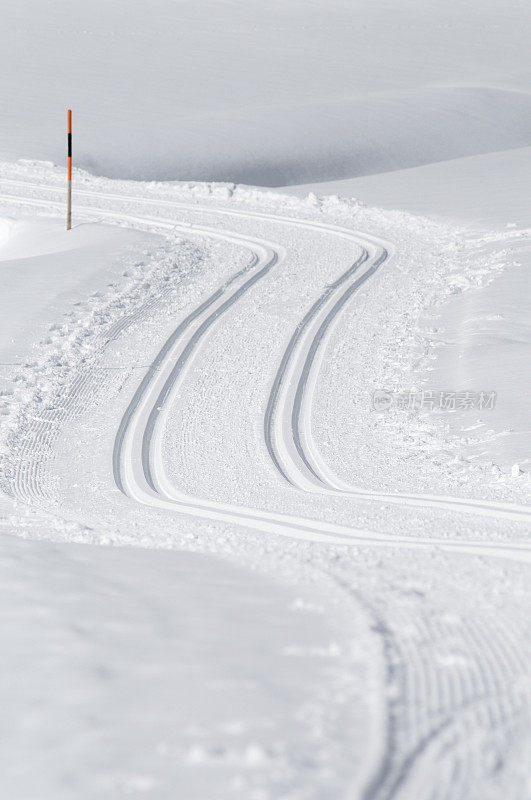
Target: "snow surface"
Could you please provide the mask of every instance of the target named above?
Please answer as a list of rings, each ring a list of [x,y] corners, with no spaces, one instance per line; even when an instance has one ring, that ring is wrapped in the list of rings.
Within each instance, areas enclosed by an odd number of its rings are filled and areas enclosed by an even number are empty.
[[[414,214],[450,220],[461,226],[465,225],[490,230],[512,226],[525,229],[529,226],[529,208],[528,187],[531,180],[531,146],[438,162],[422,166],[385,173],[336,181],[330,181],[287,187],[286,192],[304,197],[310,192],[323,196],[335,194],[344,197],[358,197],[368,204],[390,209],[404,209]]]
[[[33,542],[2,536],[0,542],[0,634],[5,648],[1,666],[2,698],[2,792],[8,798],[84,798],[137,796],[206,798],[216,785],[216,797],[250,797],[265,783],[284,793],[308,773],[307,780],[322,781],[330,753],[323,736],[352,740],[351,767],[359,769],[368,749],[362,740],[348,734],[352,712],[371,729],[366,693],[350,693],[339,665],[347,660],[343,651],[350,646],[336,620],[329,618],[322,606],[278,581],[205,555]],[[360,652],[349,667],[353,678],[357,672],[359,685],[368,681]],[[346,694],[332,705],[324,687]],[[367,636],[362,619],[358,622],[358,649]]]
[[[531,294],[531,251],[529,241],[529,207],[528,188],[531,177],[530,148],[520,148],[362,178],[296,187],[296,193],[305,196],[310,189],[323,194],[355,195],[383,207],[404,209],[462,226],[464,239],[469,239],[474,248],[481,246],[486,258],[499,257],[503,267],[486,286],[471,286],[465,281],[439,309],[425,318],[425,332],[432,350],[424,377],[424,388],[496,389],[498,396],[495,410],[472,419],[469,413],[449,415],[448,423],[459,445],[460,453],[490,464],[494,472],[529,472],[531,436],[528,410],[531,402],[530,362],[531,340],[528,311]]]
[[[39,543],[3,537],[6,593],[2,622],[7,651],[5,777],[11,797],[109,796],[252,798],[429,798],[437,788],[442,798],[524,798],[529,788],[529,481],[468,454],[465,441],[436,420],[401,411],[383,415],[372,411],[371,392],[424,380],[432,347],[425,320],[444,312],[448,299],[489,290],[513,259],[514,230],[464,233],[458,226],[336,199],[299,198],[231,185],[130,183],[75,174],[76,223],[68,250],[57,220],[63,214],[63,171],[38,163],[2,164],[0,183],[8,274],[27,278],[4,282],[4,301],[13,335],[2,344],[2,359],[15,352],[18,364],[3,368],[2,530]],[[55,269],[46,293],[20,291]]]
[[[529,91],[531,23],[527,0],[449,0],[354,1],[342,0],[156,0],[145,2],[87,0],[3,0],[0,33],[0,93],[4,101],[0,127],[0,157],[11,160],[30,157],[61,162],[64,151],[65,111],[69,106],[74,112],[74,152],[77,164],[98,174],[135,179],[228,180],[269,186],[347,178],[462,156],[529,145],[531,98]]]
[[[117,800],[134,796],[163,800],[521,800],[531,799],[530,470],[529,167],[531,14],[524,0],[349,2],[345,0],[158,0],[138,2],[3,0],[0,23],[0,321],[0,795],[11,800]],[[495,410],[442,413],[373,410],[373,391],[496,389]],[[64,231],[64,150],[65,108],[74,109],[74,164],[114,180],[74,169],[74,230]]]

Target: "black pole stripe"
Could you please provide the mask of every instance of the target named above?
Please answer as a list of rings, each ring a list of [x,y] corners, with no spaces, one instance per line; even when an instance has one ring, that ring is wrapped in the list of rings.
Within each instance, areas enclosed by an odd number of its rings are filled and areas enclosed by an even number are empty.
[[[72,134],[70,133],[68,133],[68,157],[72,157]]]

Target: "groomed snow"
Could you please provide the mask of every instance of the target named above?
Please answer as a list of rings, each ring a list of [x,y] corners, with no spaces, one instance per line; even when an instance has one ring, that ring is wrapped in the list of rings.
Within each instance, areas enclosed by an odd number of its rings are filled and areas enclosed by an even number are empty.
[[[153,0],[149,3],[120,0],[4,0],[0,14],[0,475],[0,795],[8,800],[456,800],[531,800],[530,462],[530,235],[529,229],[531,20],[527,0],[399,0]],[[479,411],[374,410],[373,393],[496,390],[497,406]],[[66,108],[74,113],[74,228],[64,231]]]
[[[427,390],[459,388],[473,390],[497,390],[497,406],[486,414],[455,413],[444,418],[452,435],[448,444],[456,457],[466,456],[489,467],[495,475],[515,473],[518,480],[530,470],[531,434],[528,410],[531,398],[530,370],[531,344],[528,309],[531,292],[531,259],[528,188],[531,177],[530,148],[520,148],[355,179],[289,188],[304,198],[309,190],[325,195],[357,196],[386,209],[401,208],[442,222],[460,225],[462,240],[473,250],[480,248],[486,263],[498,258],[500,268],[478,287],[466,278],[441,305],[426,315],[423,328],[430,345],[421,384]]]
[[[5,558],[20,626],[6,620],[4,639],[12,656],[8,672],[17,676],[7,707],[19,726],[30,714],[32,734],[19,733],[34,769],[29,778],[10,766],[11,794],[23,796],[33,775],[54,798],[74,781],[76,795],[173,797],[176,789],[196,798],[425,798],[438,786],[442,797],[522,800],[529,784],[529,482],[466,456],[466,448],[437,422],[403,412],[378,414],[371,409],[371,391],[423,380],[430,348],[425,317],[440,313],[448,298],[492,286],[513,258],[514,230],[473,238],[454,225],[331,198],[298,198],[226,184],[134,184],[75,174],[77,249],[60,250],[64,187],[62,171],[39,163],[2,164],[2,219],[28,218],[26,258],[16,259],[16,238],[4,243],[12,271],[61,269],[72,281],[67,294],[57,280],[40,299],[38,327],[22,326],[11,346],[21,360],[5,377],[2,528],[39,544],[5,539]],[[6,284],[6,306],[29,325],[33,316],[15,282]],[[243,699],[239,675],[256,687],[257,707]],[[54,624],[33,635],[34,606]],[[44,679],[41,658],[53,674],[49,689],[34,693]],[[80,764],[73,777],[55,752]],[[54,756],[36,763],[51,737]],[[55,243],[57,254],[37,251],[44,240]],[[17,635],[33,648],[25,659]],[[73,642],[85,642],[79,661]],[[102,598],[115,597],[112,613]]]

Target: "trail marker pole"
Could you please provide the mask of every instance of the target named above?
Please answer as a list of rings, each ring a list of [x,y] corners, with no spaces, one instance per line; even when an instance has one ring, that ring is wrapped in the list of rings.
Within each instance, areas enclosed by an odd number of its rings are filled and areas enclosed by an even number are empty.
[[[71,213],[72,191],[71,187],[72,173],[72,111],[69,109],[67,113],[68,119],[68,132],[67,136],[68,150],[68,173],[67,196],[67,230],[71,230]]]

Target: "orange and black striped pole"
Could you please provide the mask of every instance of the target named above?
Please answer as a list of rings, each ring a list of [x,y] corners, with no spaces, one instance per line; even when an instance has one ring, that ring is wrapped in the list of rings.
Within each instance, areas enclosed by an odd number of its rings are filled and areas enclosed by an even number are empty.
[[[68,174],[67,197],[67,230],[71,230],[71,210],[72,192],[71,188],[72,172],[72,111],[69,109],[67,114],[68,118],[68,133],[67,137],[68,147]]]

